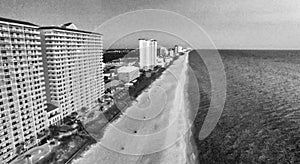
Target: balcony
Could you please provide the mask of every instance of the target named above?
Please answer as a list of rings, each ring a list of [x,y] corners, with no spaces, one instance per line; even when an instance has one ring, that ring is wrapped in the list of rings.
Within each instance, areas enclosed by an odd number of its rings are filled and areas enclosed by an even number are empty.
[[[14,34],[9,36],[11,36],[11,38],[24,38],[24,35],[18,34],[20,35],[16,35]]]
[[[10,44],[9,40],[0,40],[0,45],[5,45]]]
[[[40,45],[40,42],[36,41],[30,41],[26,40],[26,44],[31,45]]]
[[[1,26],[0,29],[2,31],[8,31],[8,28],[6,27]]]
[[[28,39],[35,40],[39,40],[41,38],[39,36],[35,36],[25,35],[25,38]]]
[[[40,32],[36,30],[25,29],[24,31],[25,33],[34,34],[40,34]]]
[[[2,46],[1,45],[0,50],[11,50],[11,47],[9,46]]]
[[[32,33],[35,34],[39,35],[41,33],[37,30],[33,30]]]
[[[38,40],[40,40],[40,36],[34,36],[33,39]]]
[[[22,29],[14,28],[10,28],[10,31],[13,32],[19,32],[19,33],[24,31]]]
[[[21,44],[22,45],[26,43],[23,41],[13,41],[12,44],[16,44],[20,45]]]
[[[21,46],[23,47],[19,46],[21,47],[12,47],[12,50],[25,50],[25,47]]]
[[[13,120],[18,118],[18,114],[16,113],[10,115],[12,121]]]

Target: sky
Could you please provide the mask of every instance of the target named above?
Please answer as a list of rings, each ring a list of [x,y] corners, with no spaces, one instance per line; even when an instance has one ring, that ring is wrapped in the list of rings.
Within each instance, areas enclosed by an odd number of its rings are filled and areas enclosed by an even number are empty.
[[[114,26],[103,26],[99,28],[100,25],[117,16],[128,12],[139,11],[145,9],[156,9],[174,12],[185,18],[198,24],[215,47],[221,49],[300,49],[300,0],[0,0],[0,16],[3,17],[28,21],[40,25],[60,25],[67,22],[73,22],[79,29],[99,32],[104,35],[104,42],[108,43],[112,42],[111,38],[121,38],[124,36],[118,36],[123,29],[130,31],[124,23],[117,26],[118,22],[114,21]],[[195,42],[195,38],[187,33],[197,33],[187,25],[178,27],[172,25],[174,20],[164,18],[165,21],[159,21],[160,15],[153,17],[141,14],[142,16],[137,20],[128,19],[130,28],[134,28],[135,24],[141,28],[149,25],[149,23],[165,24],[165,30],[170,31],[177,32],[182,35],[190,35],[183,40]],[[121,48],[133,46],[138,43],[125,38],[126,42],[114,45]],[[167,42],[163,44],[173,44],[171,37]],[[179,43],[175,38],[174,44]],[[110,44],[104,44],[108,48]],[[142,32],[140,37],[146,33]],[[200,46],[199,43],[194,46]],[[157,32],[153,37],[157,36]],[[193,25],[188,23],[183,24]]]

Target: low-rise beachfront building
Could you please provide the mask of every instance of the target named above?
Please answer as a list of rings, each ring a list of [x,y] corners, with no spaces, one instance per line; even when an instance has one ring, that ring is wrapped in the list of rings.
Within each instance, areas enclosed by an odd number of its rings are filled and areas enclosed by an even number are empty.
[[[105,89],[109,89],[114,88],[122,83],[118,80],[113,80],[105,84]]]
[[[45,104],[47,105],[46,112],[47,110],[47,117],[49,125],[60,125],[62,121],[63,117],[61,110],[59,109],[60,108],[50,103]]]
[[[166,67],[166,63],[164,58],[157,58],[157,65],[162,67]]]
[[[135,79],[140,76],[139,68],[138,67],[130,66],[125,66],[121,67],[117,70],[118,74],[118,79],[124,82],[129,82]]]
[[[169,56],[173,58],[175,55],[174,54],[174,50],[173,49],[169,49]]]

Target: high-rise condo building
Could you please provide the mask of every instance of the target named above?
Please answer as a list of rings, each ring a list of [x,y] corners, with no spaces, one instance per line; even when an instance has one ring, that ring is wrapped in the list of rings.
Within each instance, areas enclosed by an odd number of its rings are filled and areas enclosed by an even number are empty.
[[[150,67],[152,68],[156,66],[157,64],[157,41],[153,39],[151,40],[150,41],[151,44],[150,45],[151,53],[149,54],[150,56]]]
[[[147,63],[145,62],[147,62],[146,49],[146,42],[148,42],[144,39],[139,39],[139,65],[141,69],[145,69],[143,68],[147,67]]]
[[[95,107],[97,104],[97,100],[103,96],[104,92],[104,86],[102,58],[103,58],[102,35],[97,33],[79,30],[72,24],[70,23],[60,27],[56,26],[40,27],[41,35],[42,49],[45,72],[46,86],[47,102],[58,107],[57,112],[52,113],[52,117],[56,117],[58,122],[59,121],[71,113],[80,109],[85,108],[89,109]]]
[[[179,53],[183,52],[183,47],[178,45],[175,45],[174,50],[175,55],[179,55]]]
[[[0,162],[7,163],[18,155],[18,151],[22,147],[28,148],[32,147],[38,143],[40,138],[44,135],[45,129],[48,125],[46,109],[45,85],[44,80],[43,68],[40,38],[40,34],[37,25],[27,22],[3,18],[0,18],[0,100]]]
[[[154,52],[153,57],[154,55],[153,63],[155,67],[157,65],[157,61],[158,55],[157,57],[158,53],[157,55],[158,47],[157,48],[158,45],[156,40],[154,40]]]
[[[146,40],[146,47],[145,45],[146,49],[146,65],[147,69],[151,69],[151,52],[152,54],[151,45],[151,41],[150,40]]]
[[[157,41],[152,39],[150,40],[143,39],[139,39],[139,57],[140,61],[139,61],[141,70],[142,69],[153,69],[157,64],[156,65],[157,57]]]
[[[149,41],[149,45],[150,43],[149,49],[150,53],[149,54],[149,66],[151,69],[154,65],[154,59],[155,61],[154,54],[154,40],[152,39],[150,40]]]

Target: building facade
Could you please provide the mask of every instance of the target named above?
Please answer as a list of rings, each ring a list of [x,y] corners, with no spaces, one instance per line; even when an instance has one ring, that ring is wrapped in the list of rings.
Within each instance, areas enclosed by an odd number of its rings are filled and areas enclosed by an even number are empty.
[[[45,88],[41,48],[40,37],[38,26],[31,23],[3,18],[0,18],[0,90],[0,161],[6,163],[16,157],[21,147],[30,148],[37,144],[40,138],[44,135],[45,129],[48,125],[47,119],[46,106]]]
[[[75,111],[85,108],[89,109],[97,105],[97,99],[102,97],[104,93],[103,62],[102,34],[78,30],[73,28],[64,27],[50,26],[48,27],[40,27],[43,58],[44,66],[45,70],[46,86],[47,102],[56,106],[60,109],[54,117],[61,119]]]
[[[158,58],[157,61],[157,65],[162,67],[166,67],[166,63],[164,58]]]

